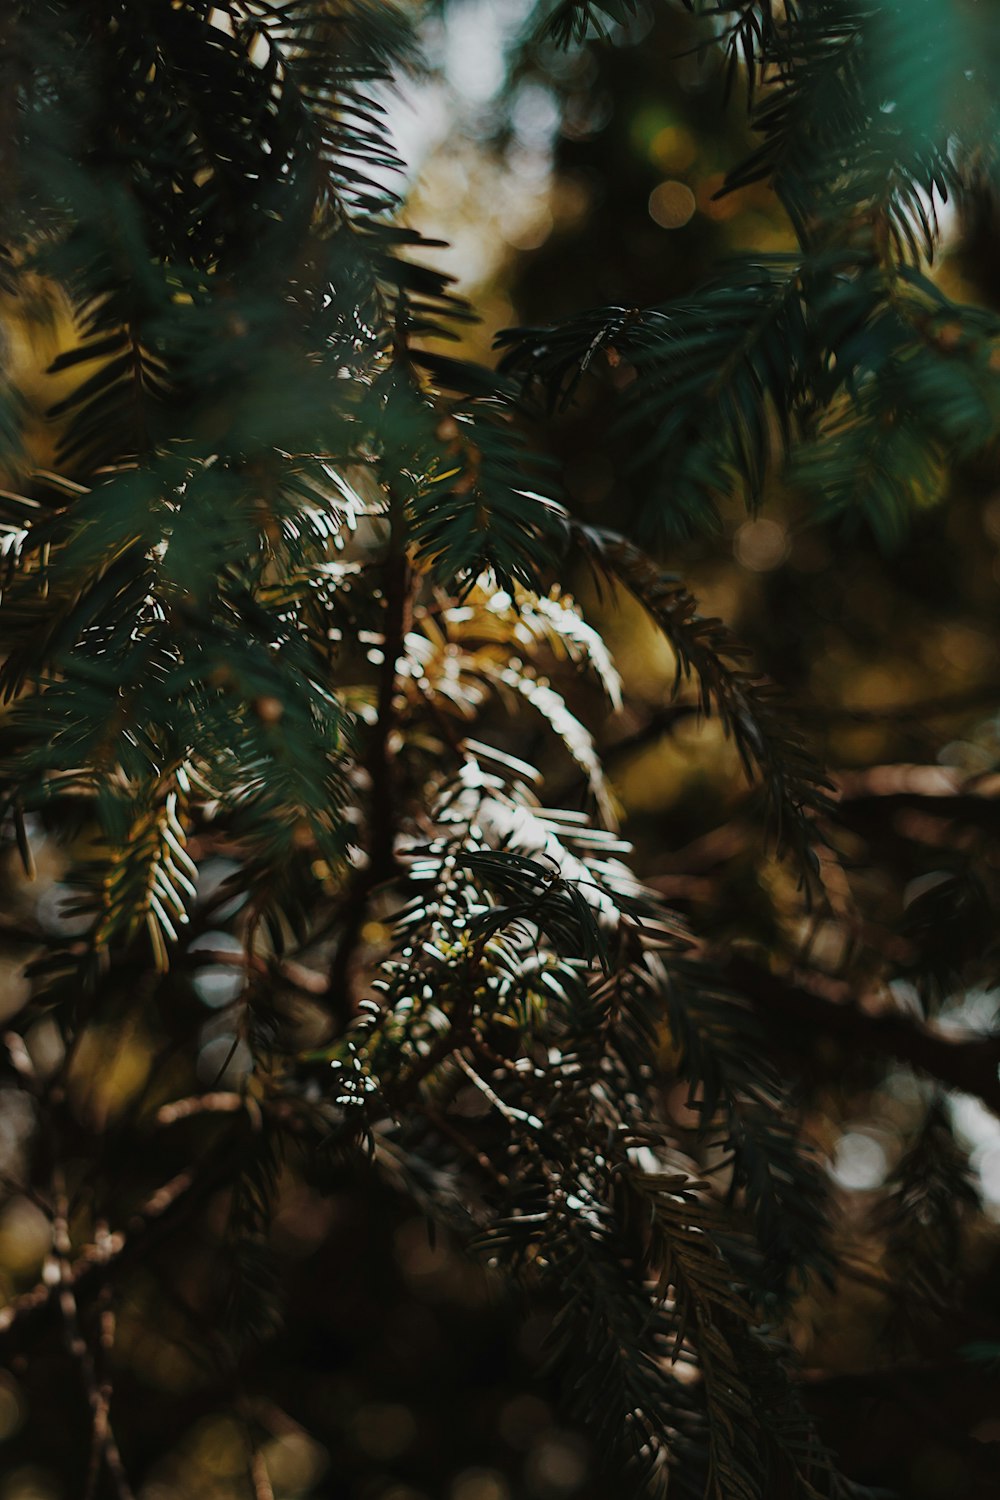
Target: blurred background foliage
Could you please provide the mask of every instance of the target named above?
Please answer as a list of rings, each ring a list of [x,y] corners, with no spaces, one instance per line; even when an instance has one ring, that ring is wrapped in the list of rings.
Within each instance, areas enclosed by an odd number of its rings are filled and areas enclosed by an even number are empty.
[[[931,1107],[927,1081],[872,1042],[880,1015],[931,1008],[943,1029],[994,1027],[992,882],[996,880],[1000,577],[1000,472],[993,449],[938,476],[936,492],[889,547],[854,515],[823,523],[792,485],[771,479],[758,515],[724,501],[714,531],[668,542],[663,553],[709,613],[727,621],[796,704],[809,743],[839,777],[846,858],[830,870],[822,917],[806,912],[793,872],[769,855],[731,742],[672,692],[677,660],[640,608],[602,600],[585,570],[562,581],[601,623],[624,681],[624,708],[601,724],[597,741],[643,878],[685,914],[706,943],[807,956],[813,983],[834,1002],[847,986],[873,1024],[871,1036],[773,1013],[773,1040],[800,1075],[806,1134],[828,1162],[844,1268],[832,1288],[812,1287],[795,1305],[790,1326],[810,1404],[849,1472],[913,1500],[999,1495],[1000,1119],[972,1094],[946,1089]],[[217,1253],[227,1209],[216,1204],[181,1245],[168,1237],[134,1269],[118,1312],[116,1402],[141,1500],[329,1497],[376,1500],[582,1500],[608,1493],[589,1434],[566,1421],[557,1382],[538,1370],[546,1312],[517,1324],[507,1292],[387,1190],[319,1192],[304,1160],[287,1163],[271,1237],[291,1293],[282,1331],[243,1360],[237,1394],[201,1336],[226,1294]],[[726,175],[755,146],[741,86],[727,88],[723,55],[699,46],[705,26],[678,5],[642,0],[600,36],[562,53],[538,42],[531,0],[440,0],[420,17],[430,76],[408,82],[391,111],[408,174],[406,220],[448,246],[433,255],[483,317],[462,332],[462,353],[493,364],[493,336],[508,326],[552,321],[600,303],[642,306],[687,295],[730,253],[791,251],[792,229],[766,181],[717,197]],[[67,1074],[67,1112],[83,1141],[145,1100],[156,1061],[156,1101],[185,1091],[181,1041],[195,1014],[203,1030],[197,1078],[223,1088],[240,1074],[228,1031],[211,1023],[233,997],[239,913],[221,890],[236,853],[214,847],[199,858],[199,912],[185,961],[165,979],[165,1001],[138,1022],[130,1010],[83,1031]],[[73,1371],[52,1354],[0,1376],[0,1500],[70,1500],[86,1491],[78,1466],[91,1423]],[[30,993],[24,966],[74,929],[65,873],[74,850],[32,828],[36,877],[27,884],[11,849],[1,872],[0,1007],[5,1022],[18,1017]],[[533,424],[532,440],[552,453],[578,518],[618,526],[632,506],[598,378],[583,380],[569,409]],[[0,1170],[10,1190],[0,1211],[0,1293],[13,1297],[36,1282],[51,1248],[51,1222],[18,1187],[31,1103],[8,1087],[0,1120]],[[1000,311],[996,202],[988,194],[937,207],[946,230],[931,276],[953,299]],[[39,287],[37,306],[4,309],[15,384],[38,415],[70,389],[71,376],[46,374],[66,311]],[[488,715],[493,741],[540,767],[567,805],[581,794],[581,769],[496,708]],[[322,1046],[329,1029],[308,971],[291,968],[283,1003],[302,1048]],[[64,1062],[57,1024],[43,1015],[23,1036],[34,1070],[45,1077]],[[26,438],[38,465],[52,463],[56,435],[40,414]],[[943,1212],[926,1211],[922,1195],[943,1179],[957,1189]],[[940,1265],[940,1285],[915,1287],[907,1258]],[[386,941],[376,917],[362,933],[364,955]],[[681,1085],[668,1105],[681,1132],[687,1106]],[[472,1120],[483,1105],[470,1087],[458,1103]],[[964,967],[969,952],[988,954],[977,977]]]

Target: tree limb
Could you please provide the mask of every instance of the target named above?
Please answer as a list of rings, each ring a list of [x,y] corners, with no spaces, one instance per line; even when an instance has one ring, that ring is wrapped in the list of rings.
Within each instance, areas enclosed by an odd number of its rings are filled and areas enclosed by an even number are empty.
[[[728,982],[766,1015],[836,1038],[853,1051],[892,1057],[913,1067],[946,1086],[976,1097],[993,1112],[1000,1117],[1000,1035],[949,1034],[898,1012],[873,1014],[862,1009],[850,996],[847,985],[824,982],[825,994],[813,985],[819,976],[811,976],[810,984],[775,975],[739,954],[730,958],[723,971]]]

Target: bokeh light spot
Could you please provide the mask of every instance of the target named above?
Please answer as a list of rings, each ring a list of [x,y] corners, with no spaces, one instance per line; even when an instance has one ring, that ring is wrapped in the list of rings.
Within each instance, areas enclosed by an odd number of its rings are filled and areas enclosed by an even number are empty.
[[[526,1481],[531,1492],[545,1500],[555,1500],[572,1494],[582,1486],[587,1476],[588,1456],[584,1442],[574,1434],[555,1432],[540,1438],[531,1451],[526,1467]]]
[[[513,1398],[504,1405],[499,1416],[499,1429],[504,1440],[514,1448],[527,1449],[541,1431],[552,1424],[552,1413],[546,1402],[531,1394],[523,1394]]]
[[[872,1135],[857,1131],[849,1131],[843,1135],[837,1144],[830,1172],[839,1186],[849,1191],[871,1191],[882,1185],[888,1173],[888,1159],[882,1146]]]
[[[649,156],[652,162],[663,171],[683,171],[693,163],[697,154],[697,144],[693,133],[683,126],[673,124],[660,129],[653,138],[649,147]]]
[[[981,1156],[978,1162],[980,1185],[983,1196],[991,1205],[1000,1204],[1000,1144],[987,1149]]]
[[[18,1196],[9,1200],[0,1213],[0,1261],[6,1270],[16,1275],[31,1273],[41,1262],[51,1246],[52,1230],[51,1223],[43,1211],[26,1197]]]
[[[525,251],[535,249],[545,243],[552,230],[554,221],[551,211],[545,203],[540,203],[520,222],[504,225],[502,232],[505,242],[513,249]]]
[[[202,1003],[211,1008],[221,1008],[234,1002],[244,990],[244,975],[241,968],[221,965],[210,965],[198,971],[192,983]]]
[[[234,1087],[253,1070],[253,1056],[250,1048],[245,1041],[226,1034],[212,1037],[201,1049],[197,1063],[197,1073],[200,1080],[212,1087],[227,1086]]]
[[[494,1470],[485,1468],[471,1468],[459,1474],[452,1483],[450,1491],[450,1500],[509,1500],[509,1488],[502,1474]]]
[[[676,180],[668,180],[658,185],[650,195],[648,209],[651,218],[661,227],[668,229],[677,229],[683,227],[689,222],[695,211],[697,206],[694,194],[686,184]]]
[[[86,913],[74,910],[80,898],[80,892],[56,881],[44,891],[37,902],[36,911],[37,920],[45,932],[54,936],[73,937],[81,935],[89,929],[93,918]]]
[[[24,1419],[25,1409],[19,1386],[12,1375],[0,1370],[0,1442],[4,1441],[15,1433]]]
[[[737,561],[746,569],[756,572],[770,571],[778,567],[787,558],[789,551],[788,537],[784,527],[774,520],[758,519],[745,522],[736,533],[733,546]]]
[[[18,1468],[7,1476],[0,1491],[0,1500],[61,1500],[62,1492],[52,1475],[47,1471],[35,1465],[25,1465]]]
[[[29,998],[31,986],[26,976],[24,963],[15,958],[6,956],[0,959],[0,1021],[5,1022],[20,1011]]]
[[[201,1421],[195,1434],[194,1453],[198,1467],[215,1478],[226,1478],[243,1472],[247,1461],[245,1433],[237,1422],[226,1416],[214,1416]]]

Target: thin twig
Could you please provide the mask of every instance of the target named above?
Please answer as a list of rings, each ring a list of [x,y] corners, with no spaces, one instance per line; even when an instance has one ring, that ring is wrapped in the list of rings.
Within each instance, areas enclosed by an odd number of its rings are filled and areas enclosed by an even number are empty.
[[[134,1494],[118,1448],[110,1418],[111,1385],[109,1379],[99,1380],[94,1360],[81,1328],[72,1269],[69,1259],[71,1244],[68,1227],[68,1204],[60,1170],[53,1172],[53,1199],[55,1206],[53,1221],[53,1256],[48,1277],[56,1293],[64,1325],[68,1350],[78,1368],[91,1411],[91,1444],[83,1500],[92,1500],[97,1491],[102,1462],[114,1486],[118,1500],[134,1500]],[[113,1320],[110,1326],[110,1339],[113,1343]],[[104,1285],[101,1293],[107,1298],[108,1288]],[[106,1336],[102,1326],[102,1345]]]
[[[388,546],[383,571],[383,592],[385,607],[382,662],[378,685],[377,716],[366,759],[370,779],[368,864],[356,875],[340,915],[341,934],[330,970],[329,995],[345,1026],[355,1013],[351,995],[351,968],[372,893],[396,874],[395,841],[397,818],[393,736],[395,727],[398,662],[404,652],[411,602],[410,570],[406,547],[405,515],[399,502],[390,496]]]
[[[489,1101],[507,1122],[526,1124],[534,1128],[541,1123],[527,1111],[511,1105],[501,1098],[492,1088],[472,1067],[459,1051],[456,1055],[457,1064],[475,1086]]]
[[[157,1112],[155,1119],[157,1125],[163,1127],[171,1125],[180,1120],[204,1113],[234,1113],[246,1108],[247,1101],[244,1095],[233,1092],[211,1092],[201,1095],[187,1097],[162,1106]]]
[[[226,1181],[236,1163],[242,1132],[228,1134],[211,1157],[183,1170],[151,1194],[127,1222],[124,1229],[107,1232],[85,1247],[65,1268],[65,1272],[56,1281],[51,1272],[28,1291],[15,1298],[0,1310],[0,1338],[9,1337],[15,1330],[21,1332],[38,1317],[44,1316],[57,1301],[56,1291],[60,1284],[68,1285],[76,1298],[95,1283],[102,1284],[112,1274],[148,1254],[152,1241],[173,1226],[177,1213],[192,1211],[196,1204]]]
[[[1000,683],[992,682],[978,685],[958,693],[906,703],[872,706],[828,705],[800,705],[797,711],[799,720],[822,724],[856,723],[860,724],[909,723],[961,715],[979,709],[990,708],[1000,703]]]
[[[254,1500],[275,1500],[274,1492],[263,1454],[258,1447],[252,1444],[249,1461],[249,1475],[253,1490]]]
[[[479,966],[482,960],[484,940],[480,939],[470,945],[465,954],[466,982],[450,1017],[448,1029],[439,1035],[399,1084],[386,1093],[387,1102],[397,1112],[416,1096],[422,1082],[437,1067],[471,1040],[474,1020],[476,984]]]
[[[449,1140],[465,1155],[472,1160],[501,1187],[506,1187],[510,1184],[507,1176],[498,1170],[487,1153],[482,1151],[440,1111],[429,1105],[423,1104],[420,1110],[435,1130]]]

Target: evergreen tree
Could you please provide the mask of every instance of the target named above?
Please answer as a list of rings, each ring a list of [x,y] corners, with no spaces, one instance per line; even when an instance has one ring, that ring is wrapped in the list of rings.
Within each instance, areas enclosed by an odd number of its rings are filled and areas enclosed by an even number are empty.
[[[882,543],[895,539],[997,432],[1000,326],[990,310],[952,303],[931,275],[942,204],[993,191],[999,32],[986,7],[889,0],[705,5],[700,34],[749,94],[757,147],[726,184],[772,183],[799,242],[795,253],[741,258],[676,304],[598,309],[504,335],[498,372],[443,352],[469,315],[386,187],[401,164],[386,126],[385,89],[420,60],[409,9],[380,0],[9,0],[3,15],[3,294],[11,365],[3,402],[0,786],[6,839],[30,872],[35,848],[67,850],[67,898],[48,924],[9,934],[31,953],[30,992],[7,1032],[5,1100],[24,1125],[10,1184],[52,1222],[44,1274],[0,1309],[2,1338],[30,1372],[63,1360],[83,1383],[82,1495],[129,1495],[149,1457],[118,1412],[115,1320],[155,1256],[220,1220],[215,1270],[191,1332],[247,1432],[249,1483],[269,1495],[257,1394],[295,1279],[273,1224],[288,1183],[412,1205],[495,1277],[513,1304],[549,1314],[545,1358],[568,1415],[594,1435],[609,1473],[645,1492],[739,1500],[853,1493],[804,1402],[786,1323],[796,1297],[844,1272],[822,1161],[801,1131],[804,1083],[784,1029],[828,1027],[999,1108],[994,1037],[954,1045],[902,1012],[881,1019],[795,981],[785,934],[729,951],[706,942],[632,869],[591,727],[622,694],[608,647],[564,585],[569,570],[643,609],[674,652],[682,701],[721,720],[758,795],[754,814],[798,883],[795,922],[829,910],[858,804],[840,804],[779,693],[665,566],[673,540],[705,527],[734,492],[755,508],[778,473],[825,519],[862,520]],[[881,1201],[886,1277],[937,1316],[953,1292],[948,1269],[976,1199],[937,1094]],[[909,902],[904,956],[885,955],[882,979],[910,978],[931,1010],[960,984],[993,982],[994,876],[988,850],[959,841],[952,869]],[[564,504],[538,428],[598,379],[634,499],[622,535],[581,523]],[[532,19],[524,50],[536,61],[631,20],[633,0],[563,0]],[[577,807],[550,807],[540,767],[523,761],[523,718],[560,744],[585,789]],[[125,1035],[141,1039],[148,1065],[97,1105],[87,1085]],[[41,414],[18,382],[17,339],[55,342]],[[148,1296],[131,1331],[166,1315]]]

